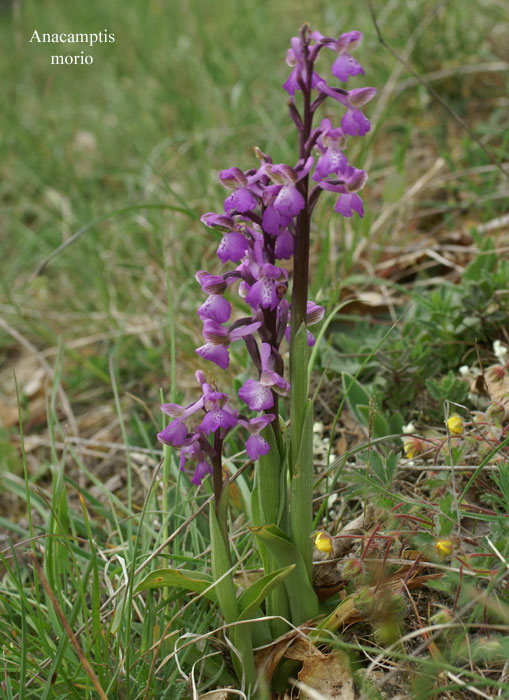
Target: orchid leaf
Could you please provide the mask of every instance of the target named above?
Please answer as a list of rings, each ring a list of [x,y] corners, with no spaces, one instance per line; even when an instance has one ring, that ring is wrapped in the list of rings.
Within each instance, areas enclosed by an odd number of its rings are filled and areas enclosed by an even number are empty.
[[[286,577],[295,569],[295,564],[291,565],[273,572],[264,576],[253,583],[242,593],[237,602],[240,610],[239,620],[245,620],[255,616],[256,611],[264,600],[276,586],[283,582]]]
[[[266,440],[270,447],[268,453],[259,457],[257,473],[259,505],[258,514],[261,518],[259,524],[269,524],[277,522],[280,499],[280,483],[281,461],[273,427],[270,423],[262,432],[262,436]]]
[[[280,566],[288,567],[294,564],[295,568],[285,577],[284,582],[288,596],[292,620],[296,624],[300,624],[317,615],[318,611],[318,603],[316,595],[309,580],[306,567],[302,555],[281,529],[274,525],[250,528],[256,538],[263,543]]]
[[[209,576],[196,571],[181,569],[165,568],[152,571],[135,587],[134,594],[147,590],[168,587],[180,588],[197,593],[202,593],[208,588],[213,585],[213,579]],[[213,587],[203,596],[213,602],[217,602],[217,596]]]

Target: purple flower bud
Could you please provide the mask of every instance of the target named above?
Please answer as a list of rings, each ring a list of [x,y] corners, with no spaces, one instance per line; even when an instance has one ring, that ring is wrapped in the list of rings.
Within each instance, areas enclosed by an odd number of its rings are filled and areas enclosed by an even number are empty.
[[[272,407],[274,402],[272,391],[282,395],[286,395],[291,387],[286,380],[273,369],[275,362],[275,356],[269,343],[262,343],[260,354],[262,371],[258,382],[251,379],[246,381],[239,391],[239,397],[253,410],[264,410]]]

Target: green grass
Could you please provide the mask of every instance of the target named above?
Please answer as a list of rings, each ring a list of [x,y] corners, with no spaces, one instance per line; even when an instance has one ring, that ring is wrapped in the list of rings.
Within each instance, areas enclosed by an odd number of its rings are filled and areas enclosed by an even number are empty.
[[[2,573],[0,584],[0,688],[5,698],[94,698],[95,690],[29,558],[35,552],[53,593],[108,698],[180,697],[188,692],[173,655],[177,639],[181,645],[222,625],[217,610],[203,599],[191,603],[183,591],[150,592],[132,599],[132,583],[159,566],[210,567],[208,528],[203,512],[192,518],[211,493],[207,482],[197,494],[170,455],[162,468],[155,434],[160,425],[159,396],[191,397],[200,324],[195,311],[201,297],[193,276],[198,269],[219,270],[213,235],[198,222],[203,212],[220,210],[223,196],[216,171],[228,166],[251,167],[255,144],[279,162],[294,160],[295,139],[281,86],[289,72],[284,62],[289,40],[305,20],[330,35],[356,27],[365,33],[361,60],[367,72],[362,84],[377,86],[379,98],[399,63],[378,43],[366,4],[361,2],[230,0],[70,2],[31,1],[0,4],[0,102],[0,318],[0,351],[5,360],[0,377],[0,409],[17,407],[11,373],[17,374],[27,452],[22,454],[19,425],[0,419],[0,517]],[[330,214],[334,200],[322,198],[315,220],[311,293],[333,308],[345,283],[358,292],[371,288],[366,276],[390,246],[403,247],[423,240],[439,225],[441,233],[481,225],[506,212],[500,195],[508,183],[467,133],[461,131],[419,85],[392,90],[371,136],[348,150],[355,165],[369,167],[365,219],[342,223]],[[500,2],[446,3],[416,41],[408,60],[421,75],[450,70],[433,85],[501,163],[509,160],[507,133],[507,71],[461,73],[462,66],[509,60],[498,30],[505,18]],[[27,43],[33,31],[95,32],[106,28],[116,36],[116,43],[92,47],[93,66],[51,67],[51,45]],[[432,1],[390,3],[373,1],[386,38],[399,53],[436,6]],[[197,684],[201,690],[234,681],[221,641],[191,643],[177,657],[187,674],[205,652],[211,652]],[[431,668],[424,656],[417,697],[427,697],[436,668],[462,666],[465,652],[457,638],[454,653]],[[32,358],[33,371],[45,360],[54,376],[38,391],[39,409],[24,392],[30,376],[22,373],[27,356]],[[441,155],[448,165],[407,209],[396,203]],[[246,570],[260,565],[242,521],[237,524],[235,546]],[[349,485],[354,512],[361,492],[377,493],[377,482],[370,475]],[[64,391],[80,434],[90,445],[66,439],[70,421],[63,409]],[[87,229],[35,278],[35,269],[73,234]],[[404,511],[439,518],[438,508],[409,500]],[[173,387],[172,332],[167,295],[174,313],[177,385]],[[374,236],[369,231],[388,203],[397,206]],[[232,379],[247,367],[242,352],[233,355]],[[487,679],[471,668],[468,681],[482,689]],[[148,558],[176,530],[173,540],[141,570]],[[410,652],[398,648],[393,658],[415,662]],[[482,621],[482,605],[470,622]],[[395,85],[410,77],[402,70]]]

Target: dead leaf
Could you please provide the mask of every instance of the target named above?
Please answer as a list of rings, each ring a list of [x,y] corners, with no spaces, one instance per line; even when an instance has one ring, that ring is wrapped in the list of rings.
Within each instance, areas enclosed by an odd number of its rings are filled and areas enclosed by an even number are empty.
[[[300,691],[298,696],[300,700],[349,700],[355,700],[353,681],[348,655],[340,651],[335,651],[329,654],[314,653],[305,659],[301,670],[298,675]]]
[[[199,700],[228,700],[229,693],[227,689],[219,689],[213,690],[199,695]]]

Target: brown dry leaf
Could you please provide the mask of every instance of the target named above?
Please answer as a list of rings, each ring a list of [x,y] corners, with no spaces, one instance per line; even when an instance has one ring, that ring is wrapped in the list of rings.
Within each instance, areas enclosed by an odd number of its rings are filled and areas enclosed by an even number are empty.
[[[300,638],[298,631],[293,630],[280,637],[271,645],[256,654],[256,666],[259,672],[263,673],[268,684],[270,684],[272,677],[277,666],[289,648],[295,640]]]
[[[355,695],[352,676],[348,656],[343,652],[335,651],[329,654],[314,653],[305,659],[301,670],[298,675],[299,680],[303,685],[298,696],[300,700],[315,700],[319,697],[323,700],[355,700]],[[316,692],[314,693],[308,692],[304,686]]]
[[[401,299],[395,296],[391,296],[388,291],[384,294],[377,291],[369,290],[365,290],[361,291],[352,287],[346,286],[341,289],[340,301],[348,300],[348,304],[343,308],[342,313],[351,314],[360,314],[387,313],[391,307],[401,303]]]
[[[228,700],[229,694],[228,689],[216,689],[199,695],[199,700]]]

